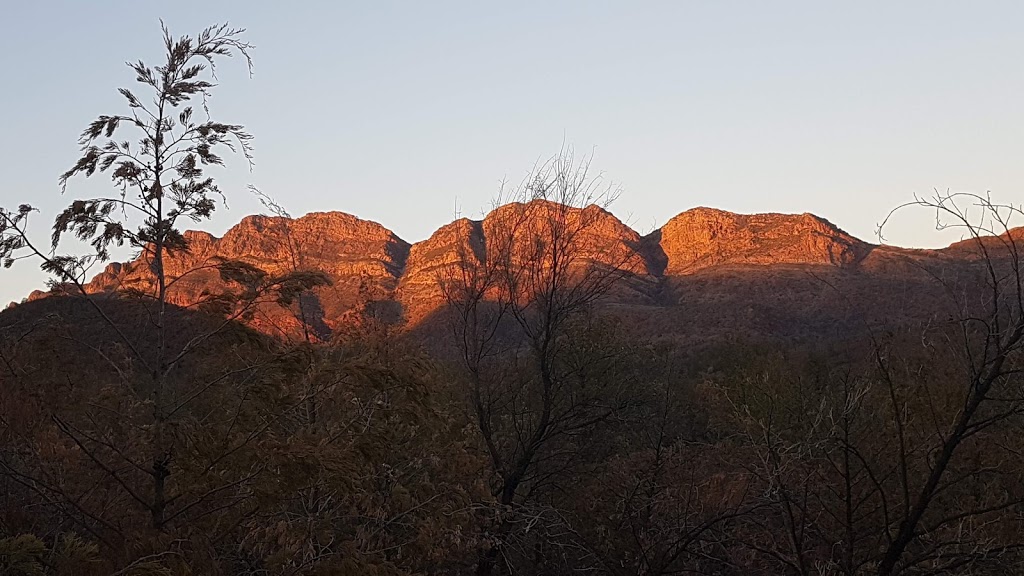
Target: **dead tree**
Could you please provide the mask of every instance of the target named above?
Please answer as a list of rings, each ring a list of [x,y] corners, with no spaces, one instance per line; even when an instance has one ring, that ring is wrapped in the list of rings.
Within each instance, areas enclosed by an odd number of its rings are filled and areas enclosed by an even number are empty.
[[[588,345],[587,339],[594,337],[592,309],[627,271],[632,257],[612,240],[602,240],[595,229],[618,190],[589,174],[589,160],[576,163],[570,150],[537,167],[512,194],[501,201],[483,222],[483,236],[460,247],[458,260],[439,280],[449,310],[451,331],[464,373],[468,403],[489,463],[495,518],[493,532],[486,538],[476,571],[489,575],[498,563],[510,561],[507,554],[517,522],[516,514],[535,512],[536,522],[544,522],[540,495],[567,469],[576,464],[581,438],[615,414],[625,403],[623,375],[615,369],[621,359],[612,351]]]
[[[1020,206],[998,205],[985,196],[947,193],[917,200],[909,205],[935,211],[940,227],[959,227],[967,238],[936,258],[907,261],[935,280],[945,298],[936,298],[932,321],[914,330],[871,330],[863,361],[815,376],[770,373],[750,384],[759,390],[759,401],[745,401],[741,409],[751,444],[758,447],[757,471],[770,512],[752,520],[747,543],[778,569],[795,574],[815,574],[823,567],[843,575],[954,574],[977,570],[994,571],[1018,564],[1024,547],[1017,512],[1024,503],[1024,482],[1020,481],[1024,411],[1024,287],[1021,271],[1022,230],[1012,225],[1022,214]]]
[[[890,393],[893,421],[898,441],[898,473],[901,496],[886,529],[889,539],[875,571],[881,576],[902,572],[922,565],[945,570],[995,559],[1022,548],[1024,541],[984,531],[984,525],[994,521],[992,516],[1024,504],[1024,493],[1019,486],[1003,486],[1003,492],[962,506],[951,497],[963,483],[1001,475],[1019,476],[1019,469],[998,469],[1020,458],[1020,447],[1005,441],[1018,435],[1024,413],[1024,281],[1021,252],[1022,230],[1012,226],[1023,213],[1020,206],[995,204],[988,196],[958,193],[939,193],[932,197],[919,199],[910,205],[934,210],[939,227],[953,227],[963,231],[967,239],[962,248],[970,252],[982,279],[961,281],[937,277],[949,295],[950,312],[949,329],[935,335],[945,341],[926,343],[936,353],[956,360],[956,370],[946,381],[934,379],[927,382],[926,403],[933,414],[931,442],[926,451],[916,451],[904,440],[912,434],[910,416],[903,408],[910,400]],[[994,450],[999,453],[997,468],[991,472],[986,464],[973,464],[970,452]],[[877,359],[887,390],[899,389],[890,362],[880,354]],[[978,537],[964,546],[963,531],[978,532]]]

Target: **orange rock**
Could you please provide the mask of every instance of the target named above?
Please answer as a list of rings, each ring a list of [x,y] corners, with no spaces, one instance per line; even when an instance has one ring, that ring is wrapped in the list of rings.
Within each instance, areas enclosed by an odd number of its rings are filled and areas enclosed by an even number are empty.
[[[867,250],[868,245],[842,231],[827,221],[810,214],[795,215],[773,214],[740,215],[708,208],[696,208],[677,215],[660,229],[660,245],[667,259],[665,274],[673,275],[684,274],[713,266],[727,264],[821,264],[843,267],[857,262]]]
[[[538,242],[565,241],[573,256],[571,266],[581,270],[591,266],[613,267],[622,271],[622,279],[609,294],[610,301],[622,305],[669,306],[678,301],[672,290],[689,290],[700,279],[693,275],[714,268],[753,266],[766,270],[772,265],[823,265],[836,270],[896,274],[910,251],[862,243],[827,221],[812,215],[756,214],[742,215],[701,207],[676,215],[660,229],[644,237],[597,205],[578,210],[546,201],[503,205],[478,222],[464,218],[441,227],[428,239],[411,245],[381,225],[339,212],[312,213],[296,219],[248,215],[220,239],[204,232],[185,231],[189,251],[169,254],[165,263],[170,281],[169,298],[175,305],[192,306],[209,295],[230,289],[213,265],[218,258],[241,260],[274,275],[297,270],[324,272],[333,284],[318,288],[286,310],[272,302],[260,307],[248,322],[269,333],[291,337],[309,332],[315,339],[327,339],[341,328],[359,321],[360,314],[383,315],[389,322],[403,319],[411,326],[437,310],[444,301],[438,281],[458,272],[461,265],[480,266],[507,256],[518,266],[552,266],[549,249],[538,249]],[[145,258],[110,264],[87,284],[87,292],[155,294],[153,275]],[[913,257],[961,258],[962,246]],[[32,292],[29,301],[44,297],[48,293]],[[727,282],[728,275],[715,275],[715,282]],[[698,278],[683,287],[684,278]],[[552,236],[553,226],[562,233]]]

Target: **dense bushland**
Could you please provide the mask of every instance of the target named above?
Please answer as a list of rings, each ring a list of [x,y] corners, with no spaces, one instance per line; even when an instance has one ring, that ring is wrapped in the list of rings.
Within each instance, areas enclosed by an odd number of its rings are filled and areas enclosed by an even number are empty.
[[[753,345],[738,339],[688,350],[621,320],[605,299],[630,272],[633,257],[591,233],[599,211],[619,194],[565,150],[499,199],[485,246],[463,245],[436,277],[444,301],[433,332],[409,330],[375,309],[370,294],[349,313],[347,329],[318,338],[305,295],[330,280],[295,257],[275,275],[248,263],[221,259],[208,264],[226,288],[180,307],[168,300],[168,288],[192,271],[168,271],[167,256],[190,248],[177,222],[207,219],[223,196],[205,169],[223,164],[216,151],[235,150],[250,159],[250,136],[239,125],[193,120],[192,98],[207,100],[214,60],[249,51],[238,30],[218,25],[193,38],[164,36],[167,60],[159,67],[129,64],[154,103],[122,88],[130,112],[99,117],[81,134],[82,156],[60,181],[109,173],[116,189],[113,196],[74,201],[55,220],[50,249],[34,245],[27,225],[34,208],[0,209],[0,257],[6,265],[34,256],[55,278],[53,295],[0,313],[0,575],[608,574],[645,576],[679,574],[1018,574],[1024,558],[1024,290],[1015,207],[995,205],[986,197],[947,194],[915,202],[965,231],[968,265],[927,269],[946,298],[927,302],[930,312],[915,323],[864,325],[838,340],[798,346],[784,340]],[[89,295],[84,274],[122,244],[133,247],[152,276],[151,289]],[[267,337],[242,323],[268,303],[291,312],[300,330],[294,339]],[[67,234],[90,243],[92,253],[58,255]],[[141,137],[137,147],[113,137],[127,127]],[[966,205],[981,209],[982,219],[967,218]]]

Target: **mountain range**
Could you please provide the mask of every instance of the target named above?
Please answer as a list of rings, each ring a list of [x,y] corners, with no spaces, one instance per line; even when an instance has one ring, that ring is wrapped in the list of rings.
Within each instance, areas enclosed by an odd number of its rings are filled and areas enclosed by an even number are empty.
[[[941,278],[959,281],[978,259],[978,253],[968,241],[935,250],[913,250],[869,243],[851,236],[827,220],[811,214],[737,214],[709,208],[695,208],[678,214],[657,230],[642,236],[610,213],[593,205],[584,209],[593,219],[579,240],[583,245],[600,246],[586,256],[596,264],[623,266],[628,272],[604,303],[631,328],[686,343],[725,338],[807,340],[833,339],[881,323],[926,319],[937,313],[933,302],[944,293]],[[383,226],[342,212],[316,212],[297,218],[255,215],[246,217],[219,238],[204,232],[187,231],[188,252],[172,254],[165,263],[169,277],[176,279],[169,292],[171,302],[186,307],[227,286],[211,263],[218,259],[240,260],[272,273],[302,270],[321,271],[331,282],[305,296],[303,320],[292,311],[267,304],[248,322],[255,328],[274,335],[295,334],[304,322],[315,337],[324,341],[353,321],[354,311],[372,309],[377,316],[415,331],[428,324],[443,302],[437,275],[467,254],[485,260],[495,220],[508,211],[522,211],[529,205],[511,204],[496,209],[481,220],[459,219],[438,229],[426,240],[410,244]],[[146,262],[111,263],[87,284],[88,292],[100,295],[153,292],[153,277]],[[35,292],[30,301],[49,293]]]

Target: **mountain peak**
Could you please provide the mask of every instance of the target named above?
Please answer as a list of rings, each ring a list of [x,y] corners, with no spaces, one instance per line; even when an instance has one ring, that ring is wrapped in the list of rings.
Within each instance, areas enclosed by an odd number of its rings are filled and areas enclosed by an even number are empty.
[[[717,267],[725,275],[737,273],[729,268],[758,266],[770,273],[769,267],[823,266],[856,269],[872,274],[864,257],[876,247],[856,239],[823,218],[810,214],[739,214],[708,207],[692,208],[673,217],[661,228],[643,237],[608,211],[596,206],[577,208],[542,200],[498,206],[480,220],[460,219],[441,227],[427,239],[410,245],[382,225],[342,212],[313,212],[297,218],[255,215],[246,217],[219,238],[205,232],[185,231],[189,251],[168,255],[165,264],[169,277],[175,280],[169,301],[188,306],[205,295],[229,289],[211,263],[220,259],[243,260],[274,275],[299,270],[323,272],[333,283],[304,296],[305,321],[311,322],[318,337],[326,338],[347,323],[353,309],[374,304],[373,309],[387,310],[388,318],[403,317],[412,325],[433,313],[443,302],[438,280],[466,258],[480,265],[497,256],[492,252],[509,241],[531,243],[531,230],[543,233],[547,222],[564,222],[571,226],[582,225],[575,239],[579,266],[616,266],[627,274],[609,297],[621,304],[647,305],[671,300],[671,290],[685,283],[704,282],[711,276],[694,274]],[[90,293],[153,292],[154,280],[148,262],[139,259],[124,264],[110,264],[87,285]],[[293,312],[268,305],[251,322],[256,328],[272,333],[294,333],[297,325]],[[944,252],[952,258],[971,257],[968,243]],[[506,239],[507,225],[515,225],[513,237]],[[1008,237],[1023,237],[1019,228]],[[995,236],[985,242],[1000,242]]]
[[[730,264],[816,264],[836,266],[847,266],[859,260],[866,251],[868,245],[844,232],[829,221],[809,213],[797,214],[764,213],[760,214],[738,214],[713,208],[699,207],[681,213],[670,220],[656,234],[666,259],[665,273],[670,275],[691,273],[707,267]]]

